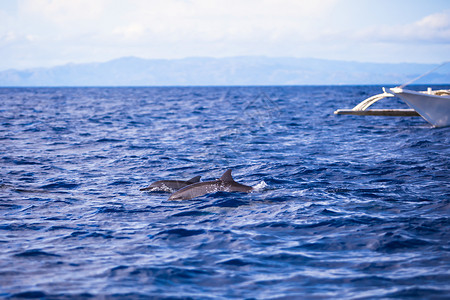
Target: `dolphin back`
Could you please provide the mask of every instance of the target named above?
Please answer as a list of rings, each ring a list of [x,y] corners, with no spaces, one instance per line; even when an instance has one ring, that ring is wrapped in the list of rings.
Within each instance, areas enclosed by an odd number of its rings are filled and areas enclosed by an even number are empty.
[[[228,169],[220,178],[219,180],[225,182],[235,182],[234,179],[233,179],[231,174],[232,170],[230,169]]]
[[[221,190],[220,181],[210,181],[208,182],[201,182],[192,184],[185,187],[175,192],[170,196],[168,200],[187,200],[202,196],[209,193],[213,193]]]
[[[247,193],[253,191],[252,187],[241,184],[233,180],[231,173],[233,171],[229,168],[218,180],[212,181],[200,182],[189,185],[177,191],[170,196],[168,200],[187,200],[202,196],[206,194],[211,193],[222,191],[227,192],[243,192]]]
[[[199,182],[201,176],[196,176],[186,181],[180,180],[165,180],[157,181],[153,183],[149,186],[145,188],[139,189],[142,191],[150,190],[151,191],[157,191],[170,192],[172,193],[182,188],[198,182]]]
[[[251,186],[247,186],[236,182],[231,182],[233,183],[225,183],[225,188],[224,190],[228,192],[239,192],[248,193],[253,191],[253,189]]]
[[[162,181],[157,181],[153,183],[149,186],[145,188],[142,188],[139,190],[144,191],[153,191],[172,192],[177,190],[185,186],[186,186],[185,181],[171,180],[160,180]]]
[[[196,183],[200,181],[201,176],[196,176],[186,181],[186,184],[191,184]]]

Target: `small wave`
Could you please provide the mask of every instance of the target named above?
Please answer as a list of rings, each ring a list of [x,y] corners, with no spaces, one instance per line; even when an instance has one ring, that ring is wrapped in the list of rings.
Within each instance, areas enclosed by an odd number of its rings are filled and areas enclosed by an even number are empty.
[[[220,200],[215,203],[214,202],[214,206],[221,207],[237,207],[248,204],[248,202],[236,199],[227,199],[223,200]]]
[[[389,252],[396,252],[401,251],[404,249],[408,249],[421,248],[426,247],[431,245],[431,243],[422,239],[410,238],[409,238],[394,237],[390,238],[385,241],[380,241],[378,247],[375,249],[378,251],[391,253]]]
[[[261,181],[261,182],[257,184],[254,187],[253,185],[253,190],[257,192],[261,192],[262,191],[268,187],[268,185],[265,181]]]
[[[239,267],[250,265],[251,265],[251,263],[241,259],[235,258],[233,259],[231,259],[219,262],[216,264],[225,265]]]
[[[21,224],[14,223],[10,224],[0,224],[0,230],[13,231],[26,231],[30,230],[34,231],[38,231],[44,228],[44,226],[32,224]]]
[[[90,233],[85,237],[90,238],[97,238],[110,239],[114,238],[114,236],[108,233],[93,232],[91,233]]]
[[[43,299],[47,297],[46,293],[45,293],[41,291],[27,291],[18,293],[12,295],[12,298],[16,298],[31,299]]]
[[[177,229],[172,229],[160,232],[156,235],[163,235],[181,237],[188,237],[203,234],[205,233],[205,230],[192,230],[181,228],[175,228]]]
[[[302,265],[312,260],[310,257],[301,254],[295,253],[287,253],[279,252],[281,253],[270,254],[266,254],[261,256],[261,260],[265,262],[267,261],[281,263],[297,264]]]
[[[4,210],[9,209],[13,210],[17,209],[19,209],[22,207],[19,205],[12,204],[6,203],[0,203],[0,208],[1,210],[6,209]]]
[[[95,142],[100,143],[114,143],[123,142],[123,140],[108,138],[101,138],[103,139],[99,139]]]
[[[214,207],[235,208],[240,206],[247,205],[248,205],[248,202],[237,199],[222,199],[223,196],[228,196],[226,192],[218,192],[212,195],[216,196],[218,193],[220,197],[219,200],[215,201],[211,204],[208,204],[200,207],[198,208],[203,209],[213,207]],[[220,195],[220,194],[224,194],[225,195]]]
[[[110,185],[112,186],[117,185],[126,185],[131,184],[131,181],[125,180],[117,180],[119,181],[115,181],[109,184]]]
[[[16,160],[12,160],[11,162],[16,165],[41,165],[42,163],[30,160],[24,159],[14,159]]]
[[[424,299],[428,298],[429,299],[448,299],[449,289],[424,288],[418,287],[408,287],[389,294],[383,295],[386,299],[392,298],[393,299],[416,299],[420,298]]]
[[[11,296],[12,299],[89,299],[95,297],[99,295],[95,295],[88,293],[75,294],[71,293],[70,295],[66,294],[48,294],[42,291],[36,290],[29,290],[31,291],[26,291],[13,294]]]
[[[37,249],[33,249],[31,250],[26,250],[26,251],[13,255],[16,257],[27,257],[31,258],[36,257],[60,257],[60,255],[55,254],[47,252]]]
[[[199,216],[210,215],[214,214],[210,212],[206,212],[197,210],[192,210],[194,211],[188,211],[177,213],[172,216],[177,217],[182,217],[187,216],[192,217]]]
[[[71,190],[76,188],[79,187],[79,184],[72,183],[63,181],[59,181],[61,182],[57,182],[45,185],[40,187],[42,189],[67,189]]]
[[[50,192],[43,189],[40,189],[28,187],[17,187],[12,185],[6,184],[0,184],[0,190],[10,190],[19,193],[48,193]]]
[[[98,208],[96,212],[97,213],[101,214],[102,213],[124,213],[128,211],[121,205],[119,206],[106,206]]]

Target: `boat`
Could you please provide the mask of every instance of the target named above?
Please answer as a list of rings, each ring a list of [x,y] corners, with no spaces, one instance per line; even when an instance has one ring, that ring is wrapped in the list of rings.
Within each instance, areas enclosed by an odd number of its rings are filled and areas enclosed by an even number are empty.
[[[393,94],[401,99],[419,114],[423,118],[435,127],[443,127],[450,126],[450,90],[438,90],[434,91],[430,88],[425,92],[418,92],[397,87],[389,89]]]
[[[363,101],[352,109],[340,109],[335,111],[334,114],[353,115],[357,115],[388,116],[419,116],[426,120],[434,127],[443,127],[450,126],[450,90],[433,90],[429,88],[425,91],[414,91],[406,89],[402,86],[398,87],[390,88],[390,93],[383,87],[383,93],[371,97]],[[404,101],[411,109],[366,109],[376,102],[387,97],[397,97]]]

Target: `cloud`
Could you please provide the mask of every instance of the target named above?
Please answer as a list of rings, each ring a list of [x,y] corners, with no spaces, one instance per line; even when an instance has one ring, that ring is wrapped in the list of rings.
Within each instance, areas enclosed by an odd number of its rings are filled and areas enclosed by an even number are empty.
[[[311,20],[321,19],[335,6],[336,0],[315,1],[291,0],[249,0],[245,1],[239,0],[218,1],[204,0],[198,0],[184,1],[175,0],[171,1],[131,1],[132,11],[124,12],[119,24],[114,28],[113,33],[125,37],[145,38],[145,35],[169,40],[201,40],[234,39],[238,40],[259,37],[264,37],[281,35],[283,32],[296,30],[297,34],[311,32],[305,28],[311,28]]]
[[[442,43],[450,43],[450,10],[448,10],[443,12],[430,15],[420,20],[411,26],[411,30],[415,32],[422,40],[427,41]],[[407,33],[413,34],[411,31]]]
[[[18,4],[19,13],[26,17],[30,17],[34,19],[40,19],[58,24],[65,24],[73,22],[78,22],[88,20],[93,20],[97,19],[101,16],[106,5],[105,0],[97,0],[93,1],[89,0],[60,1],[44,0],[21,0]]]
[[[128,1],[114,0],[78,0],[66,1],[44,0],[18,0],[17,16],[9,30],[18,36],[32,35],[40,41],[59,46],[76,44],[89,44],[93,47],[105,45],[120,47],[126,47],[139,45],[172,44],[186,45],[192,43],[210,45],[211,49],[217,48],[220,43],[225,44],[237,43],[235,48],[239,48],[239,43],[257,42],[276,43],[286,39],[299,38],[309,39],[314,36],[314,32],[320,28],[320,24],[332,10],[339,0],[324,0],[320,1],[300,0],[171,0],[164,1],[156,0],[132,0]],[[0,20],[0,25],[5,22]],[[0,31],[0,36],[5,33]]]
[[[123,37],[125,39],[131,40],[135,40],[142,37],[145,34],[146,30],[143,26],[137,23],[132,23],[128,25],[115,28],[112,33],[115,35]]]
[[[416,23],[416,25],[423,28],[427,28],[436,30],[447,29],[447,31],[450,27],[450,10],[448,10],[443,12],[437,13],[427,16]]]
[[[450,9],[442,12],[431,14],[413,23],[393,26],[380,26],[368,28],[358,32],[352,37],[358,40],[377,42],[392,43],[434,43],[439,44],[446,43],[450,43]]]
[[[178,58],[190,56],[207,56],[218,57],[242,55],[293,56],[301,57],[306,56],[335,59],[374,59],[382,53],[390,53],[397,56],[409,44],[436,45],[441,42],[442,47],[428,48],[427,57],[432,57],[431,53],[442,53],[450,40],[449,10],[431,14],[415,21],[408,19],[411,15],[406,14],[394,19],[372,12],[380,5],[354,0],[164,0],[70,0],[19,0],[13,12],[0,8],[0,56],[4,58],[0,63],[0,68],[30,65],[36,66],[67,62],[82,62],[103,61],[123,56],[139,56],[147,58]],[[413,4],[419,16],[423,4]],[[418,52],[416,57],[424,57],[422,60],[431,60]],[[366,19],[372,15],[378,15],[378,19]],[[408,23],[398,23],[407,18]]]

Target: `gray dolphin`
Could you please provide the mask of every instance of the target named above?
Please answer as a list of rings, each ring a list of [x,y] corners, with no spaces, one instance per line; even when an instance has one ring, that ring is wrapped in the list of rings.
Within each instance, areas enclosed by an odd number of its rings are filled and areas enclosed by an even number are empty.
[[[141,188],[140,191],[159,191],[170,192],[172,193],[182,188],[198,182],[200,181],[201,176],[196,176],[186,181],[178,180],[165,180],[157,181],[153,183],[149,186],[145,188]]]
[[[252,187],[240,184],[235,181],[234,180],[231,175],[231,168],[222,175],[220,179],[213,181],[209,181],[196,183],[185,187],[177,191],[170,196],[168,200],[188,200],[197,197],[202,196],[206,194],[220,191],[231,192],[250,192],[254,189]]]

